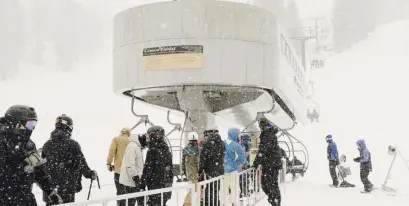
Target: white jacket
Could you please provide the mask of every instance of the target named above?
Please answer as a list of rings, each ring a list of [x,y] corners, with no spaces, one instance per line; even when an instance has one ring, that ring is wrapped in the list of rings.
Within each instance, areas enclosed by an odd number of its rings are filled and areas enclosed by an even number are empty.
[[[131,137],[130,142],[126,148],[122,162],[121,171],[119,181],[120,184],[131,187],[136,187],[135,183],[132,178],[138,174],[141,179],[142,175],[144,162],[141,144],[140,143],[138,138],[137,136],[135,137]]]

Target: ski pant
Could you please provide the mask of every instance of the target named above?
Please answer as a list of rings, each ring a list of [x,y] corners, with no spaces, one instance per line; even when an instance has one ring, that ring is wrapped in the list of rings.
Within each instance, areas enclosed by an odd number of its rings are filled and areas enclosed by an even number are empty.
[[[336,171],[337,163],[338,162],[334,161],[330,160],[329,163],[329,167],[330,175],[332,179],[333,184],[334,186],[338,186],[339,183]]]
[[[119,183],[119,180],[120,174],[115,173],[114,176],[114,180],[117,192],[117,196],[118,195],[126,194],[126,192],[123,185]],[[117,203],[118,206],[126,206],[126,200],[118,200]]]
[[[373,185],[369,180],[368,178],[370,171],[370,167],[364,164],[362,164],[361,167],[360,172],[360,176],[361,180],[364,185],[365,192],[366,191],[370,191],[368,190],[372,189]]]
[[[70,203],[75,202],[75,194],[59,194],[59,195],[63,201],[64,205],[66,203]],[[46,206],[50,206],[54,204],[51,204],[47,203]]]
[[[127,206],[135,206],[136,203],[138,203],[138,206],[144,206],[144,197],[138,197],[136,198],[132,198],[128,199],[128,203]],[[131,187],[123,185],[122,186],[123,190],[124,188],[125,194],[128,194],[133,193],[140,192],[137,187]]]
[[[148,199],[147,204],[149,206],[161,206],[161,198],[162,200],[161,194],[157,194],[153,195],[150,195],[146,198]],[[172,193],[170,192],[165,192],[167,193],[162,193],[163,197],[163,206],[166,206],[166,202],[171,198]],[[148,189],[151,190],[166,188],[166,186],[162,185],[156,185],[154,186],[148,185]]]
[[[267,168],[262,170],[262,174],[261,185],[264,192],[268,197],[268,201],[274,206],[280,206],[281,202],[281,195],[278,182],[279,172],[279,171],[280,170],[276,169]]]
[[[3,206],[12,206],[17,205],[15,206],[26,205],[33,206],[37,206],[37,203],[35,197],[32,193],[26,194],[15,194],[9,195],[2,193],[4,194],[0,194],[0,205]]]

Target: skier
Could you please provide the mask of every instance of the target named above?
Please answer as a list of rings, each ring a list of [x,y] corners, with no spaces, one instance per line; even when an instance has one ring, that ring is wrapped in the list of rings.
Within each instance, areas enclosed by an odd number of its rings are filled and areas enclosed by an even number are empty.
[[[127,128],[123,128],[120,133],[120,135],[112,139],[107,159],[107,168],[110,172],[114,171],[114,180],[117,192],[117,195],[127,194],[126,193],[119,182],[120,175],[121,171],[121,167],[125,149],[129,143],[130,135],[131,131]],[[122,200],[118,200],[117,202],[119,206],[124,206],[126,205],[126,201]],[[114,162],[114,167],[112,164],[113,160]]]
[[[79,143],[71,138],[73,127],[73,120],[67,115],[64,114],[56,118],[55,129],[51,134],[51,138],[44,144],[42,152],[42,157],[46,159],[45,169],[53,181],[57,186],[64,204],[65,203],[75,202],[75,193],[81,192],[82,188],[81,179],[83,175],[87,178],[93,180],[97,180],[97,173],[93,170],[90,169],[82,152]],[[43,198],[47,205],[52,205],[52,202],[47,201],[47,194],[43,193]]]
[[[226,152],[226,154],[224,160],[224,171],[225,173],[229,173],[241,171],[242,166],[244,166],[248,164],[244,148],[238,143],[239,141],[239,136],[240,130],[237,128],[230,128],[228,131],[228,138],[224,141]],[[241,175],[239,178],[239,182],[241,194],[242,197],[242,194],[247,195],[246,189],[242,187],[244,183],[247,179],[246,175]],[[232,187],[234,185],[230,184],[229,183],[229,187]]]
[[[195,132],[191,132],[188,134],[189,144],[183,149],[182,164],[182,169],[184,174],[187,178],[190,183],[196,184],[198,181],[198,175],[199,157],[198,138],[198,134]],[[190,206],[192,205],[191,200],[191,193],[189,192],[186,197],[184,202],[184,206]]]
[[[45,171],[44,166],[45,160],[41,158],[41,154],[37,151],[35,143],[30,138],[37,122],[37,116],[34,108],[22,105],[16,105],[11,107],[6,111],[5,116],[0,118],[1,125],[0,134],[0,205],[25,205],[36,206],[37,204],[35,197],[32,193],[33,184],[35,181],[47,195],[48,199],[55,204],[62,203],[61,198],[57,193],[57,191],[49,176]]]
[[[260,139],[260,144],[258,153],[254,161],[253,166],[256,170],[261,164],[262,170],[262,175],[261,180],[262,184],[262,188],[265,193],[268,197],[269,203],[273,206],[281,206],[281,196],[279,188],[278,183],[279,170],[282,169],[282,153],[281,149],[278,144],[277,136],[278,128],[270,124],[266,118],[262,118],[259,122],[259,126],[261,130]]]
[[[347,166],[346,165],[346,156],[344,155],[340,155],[340,164],[338,166],[339,175],[338,173],[339,179],[343,180],[342,181],[339,185],[339,187],[347,188],[350,187],[355,187],[355,185],[348,182],[347,181],[347,176],[351,174],[350,168]]]
[[[225,146],[217,129],[218,128],[213,128],[206,130],[208,138],[203,147],[202,151],[200,152],[199,171],[199,179],[209,179],[214,178],[220,176],[224,174],[224,166]],[[205,192],[205,206],[213,206],[220,205],[219,198],[220,185],[220,181],[216,182],[218,183],[211,184],[206,187]],[[216,185],[216,189],[215,190],[214,185]]]
[[[373,189],[373,185],[369,180],[368,178],[369,174],[372,170],[371,155],[368,149],[364,140],[362,139],[361,139],[357,141],[358,150],[360,154],[360,156],[355,158],[354,159],[355,162],[359,162],[360,164],[360,176],[361,180],[364,185],[364,191],[362,192],[371,192]]]
[[[141,183],[141,179],[143,170],[143,165],[144,163],[142,150],[147,147],[147,139],[145,134],[139,135],[131,138],[129,143],[125,150],[124,157],[122,161],[121,170],[121,174],[119,178],[119,181],[123,188],[125,193],[131,193],[140,192],[141,190],[139,187]],[[133,198],[128,200],[128,205],[134,206],[137,200],[138,205],[144,205],[144,197],[140,197],[138,198]]]
[[[153,126],[148,129],[147,133],[149,141],[148,145],[148,149],[142,175],[140,187],[139,188],[144,190],[147,185],[149,190],[159,189],[168,187],[172,187],[173,181],[173,173],[172,154],[169,148],[164,139],[165,137],[165,132],[163,128],[159,126]],[[148,200],[147,205],[152,206],[161,205],[161,194],[156,195],[151,195]],[[171,197],[171,192],[166,192],[168,193],[163,193],[163,205],[166,205],[166,203]]]
[[[332,179],[333,182],[331,186],[334,187],[338,187],[339,183],[337,176],[336,169],[337,165],[339,165],[339,163],[338,152],[336,143],[333,140],[332,135],[327,135],[326,138],[327,144],[328,142],[327,151],[327,158],[329,162],[329,167],[330,175]]]

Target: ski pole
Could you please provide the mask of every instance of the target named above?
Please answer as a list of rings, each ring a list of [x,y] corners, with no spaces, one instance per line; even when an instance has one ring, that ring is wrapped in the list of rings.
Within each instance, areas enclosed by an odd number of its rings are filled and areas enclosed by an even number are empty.
[[[89,200],[91,192],[93,182],[92,178],[90,184],[88,195],[87,201],[88,200]]]
[[[100,177],[96,176],[98,187],[100,189],[101,189],[100,184],[99,178]]]

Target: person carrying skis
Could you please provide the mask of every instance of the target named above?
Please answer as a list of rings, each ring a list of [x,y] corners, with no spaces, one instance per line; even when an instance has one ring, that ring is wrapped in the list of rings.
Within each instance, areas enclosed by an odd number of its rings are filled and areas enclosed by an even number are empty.
[[[132,136],[130,142],[126,148],[124,153],[124,157],[122,161],[121,170],[121,174],[119,178],[119,181],[126,194],[131,193],[140,192],[141,190],[139,187],[141,183],[141,179],[143,170],[144,162],[142,150],[147,147],[147,139],[145,134],[142,135]],[[137,201],[139,205],[144,205],[144,197],[139,197],[137,198],[133,198],[128,200],[128,206],[134,206]]]
[[[360,176],[361,180],[364,185],[364,191],[362,192],[371,192],[373,189],[373,185],[369,180],[368,178],[369,174],[372,170],[372,168],[371,155],[368,149],[364,140],[362,139],[361,139],[357,141],[358,150],[360,154],[360,156],[355,158],[354,159],[355,162],[359,162],[360,164]]]
[[[107,168],[110,172],[114,171],[114,181],[117,192],[117,196],[118,195],[126,194],[125,190],[119,182],[120,175],[122,162],[125,150],[130,141],[130,137],[131,131],[127,128],[123,128],[120,133],[120,135],[112,139],[107,159]],[[118,200],[117,202],[119,206],[124,206],[126,205],[126,201],[122,200]],[[114,167],[112,164],[113,160],[114,162]]]
[[[278,184],[279,170],[282,169],[282,153],[281,149],[278,144],[277,136],[278,128],[270,124],[270,123],[266,118],[262,118],[259,122],[259,126],[261,130],[260,139],[260,144],[258,153],[254,161],[253,166],[256,170],[261,165],[262,175],[261,180],[262,188],[265,193],[268,197],[269,203],[273,206],[281,206],[281,195]]]
[[[62,204],[61,197],[59,196],[50,176],[46,172],[44,166],[46,160],[42,159],[41,154],[37,151],[35,143],[30,139],[31,135],[35,128],[37,121],[37,116],[34,108],[22,105],[16,105],[11,107],[6,111],[5,116],[0,118],[1,125],[0,130],[0,205],[9,206],[26,205],[37,206],[36,199],[32,192],[33,183],[37,183],[44,192],[48,200],[55,204]]]
[[[45,165],[46,171],[57,186],[64,204],[65,203],[75,202],[75,194],[82,190],[81,180],[82,176],[92,180],[97,180],[97,173],[93,170],[90,169],[83,154],[79,143],[71,138],[73,127],[73,120],[67,115],[64,114],[56,118],[55,129],[51,134],[51,138],[45,143],[42,149],[42,157],[48,160]],[[52,202],[47,201],[47,194],[44,192],[43,198],[47,205],[52,205]]]
[[[337,175],[336,170],[337,165],[339,165],[339,160],[337,146],[335,142],[333,140],[332,135],[327,135],[326,138],[326,142],[328,143],[327,150],[327,158],[329,162],[329,167],[330,175],[331,177],[333,182],[331,186],[334,187],[338,187],[339,183]]]
[[[149,141],[148,145],[148,149],[142,175],[141,182],[139,188],[145,190],[146,185],[149,190],[151,190],[172,187],[173,183],[173,171],[172,154],[169,147],[165,141],[165,133],[164,129],[160,126],[153,126],[148,129],[147,133]],[[150,195],[146,204],[152,206],[161,205],[161,193],[156,195]],[[171,197],[171,192],[163,193],[163,205],[166,205],[166,203]]]
[[[191,132],[188,134],[189,144],[183,149],[182,164],[182,169],[183,173],[187,178],[190,183],[196,184],[198,181],[198,175],[199,157],[198,136],[199,135],[195,132]],[[189,192],[186,197],[183,205],[186,206],[190,206],[192,205],[191,200],[191,193]]]
[[[200,153],[199,170],[199,180],[205,179],[209,179],[214,178],[220,176],[224,174],[224,159],[226,150],[225,149],[225,145],[222,140],[216,127],[206,130],[208,136],[207,140],[203,146],[203,148]],[[220,185],[220,181],[216,182],[218,183],[211,184],[206,187],[204,200],[205,202],[205,206],[213,206],[220,205],[219,198]],[[213,188],[215,184],[217,188]]]

